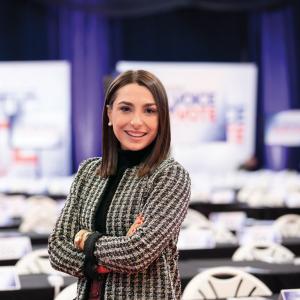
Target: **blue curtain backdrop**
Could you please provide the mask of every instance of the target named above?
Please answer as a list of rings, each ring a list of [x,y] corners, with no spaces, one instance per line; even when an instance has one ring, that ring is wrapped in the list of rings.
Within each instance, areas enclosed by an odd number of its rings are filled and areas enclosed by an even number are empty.
[[[58,9],[53,7],[49,14],[49,35],[52,53],[50,57],[67,60],[71,63],[72,71],[72,137],[73,143],[72,152],[74,171],[81,161],[89,157],[101,155],[101,141],[102,137],[101,130],[102,111],[104,94],[103,85],[103,77],[109,73],[109,37],[108,22],[106,18],[98,14],[89,13],[84,11],[73,10],[63,7]]]
[[[299,61],[300,39],[296,39],[300,32],[300,1],[262,0],[249,1],[245,0],[170,0],[166,1],[156,0],[151,1],[125,0],[104,1],[96,0],[29,0],[25,1],[11,0],[0,3],[0,39],[5,42],[0,43],[0,60],[66,59],[72,63],[73,160],[74,172],[82,159],[96,155],[101,155],[101,119],[103,100],[103,75],[111,74],[116,60],[123,59],[189,61],[201,61],[256,62],[259,67],[259,77],[256,156],[260,159],[260,165],[272,168],[285,167],[298,167],[298,149],[281,149],[275,153],[280,159],[276,160],[268,148],[264,147],[264,126],[267,115],[284,109],[300,107],[299,92]]]
[[[46,32],[48,24],[47,6],[36,2],[30,3],[24,1],[13,0],[9,1],[0,1],[0,61],[7,61],[30,60],[40,60],[47,59],[49,54],[49,46]]]
[[[261,28],[260,32],[261,46],[261,63],[260,67],[261,71],[261,79],[262,91],[261,100],[264,106],[264,112],[265,120],[276,113],[287,109],[297,108],[297,101],[299,104],[298,91],[298,85],[299,79],[296,66],[298,65],[296,50],[296,40],[294,16],[293,12],[289,6],[277,11],[261,12]],[[299,169],[299,157],[294,155],[300,148],[289,148],[281,146],[265,146],[265,165],[272,169],[293,168]]]

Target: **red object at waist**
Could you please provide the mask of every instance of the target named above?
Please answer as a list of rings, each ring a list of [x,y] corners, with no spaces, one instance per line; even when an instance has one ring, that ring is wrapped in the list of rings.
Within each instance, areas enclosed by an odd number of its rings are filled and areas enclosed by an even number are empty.
[[[99,265],[97,268],[97,273],[104,274],[111,272],[110,271],[110,270],[103,266]]]

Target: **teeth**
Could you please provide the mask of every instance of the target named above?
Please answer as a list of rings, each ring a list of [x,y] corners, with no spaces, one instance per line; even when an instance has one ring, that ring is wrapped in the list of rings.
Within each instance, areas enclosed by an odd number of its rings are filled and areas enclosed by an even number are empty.
[[[145,135],[146,134],[140,134],[142,135],[133,134],[128,132],[127,131],[128,135],[135,137],[141,137]]]

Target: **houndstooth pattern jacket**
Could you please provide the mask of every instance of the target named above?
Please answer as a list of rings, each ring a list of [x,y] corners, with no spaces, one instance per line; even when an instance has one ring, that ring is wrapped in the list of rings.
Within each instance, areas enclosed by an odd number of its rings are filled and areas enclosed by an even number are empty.
[[[186,214],[190,196],[190,179],[188,174],[182,166],[172,158],[167,158],[151,174],[139,178],[136,173],[138,166],[126,169],[112,200],[107,217],[107,236],[103,236],[96,241],[94,254],[99,265],[103,265],[112,271],[107,277],[105,291],[105,299],[118,300],[124,299],[137,300],[175,300],[180,299],[181,289],[178,267],[178,252],[176,246],[181,224]],[[49,238],[49,250],[50,262],[55,269],[78,277],[77,300],[87,299],[88,289],[88,279],[83,275],[84,259],[84,254],[76,249],[73,244],[75,234],[81,229],[93,231],[94,218],[103,192],[108,179],[96,175],[96,170],[101,162],[101,158],[91,158],[82,163],[72,184],[68,198],[52,233]],[[140,212],[144,217],[144,222],[132,236],[127,238],[126,234]]]

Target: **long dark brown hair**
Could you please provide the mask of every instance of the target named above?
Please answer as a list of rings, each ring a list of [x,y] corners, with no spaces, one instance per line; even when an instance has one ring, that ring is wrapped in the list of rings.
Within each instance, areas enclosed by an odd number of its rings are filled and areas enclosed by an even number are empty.
[[[163,160],[169,156],[171,135],[170,130],[170,121],[167,95],[164,87],[161,82],[156,76],[149,72],[144,70],[131,71],[133,70],[122,73],[114,79],[108,87],[105,96],[105,100],[102,119],[103,120],[102,129],[102,163],[98,171],[99,176],[106,177],[115,174],[118,160],[118,156],[119,142],[115,136],[112,127],[108,125],[109,119],[107,113],[107,106],[112,107],[117,96],[118,90],[128,84],[135,83],[148,89],[153,96],[158,110],[158,130],[157,135],[153,143],[152,151],[141,165],[138,171],[138,176],[144,176],[150,172]]]

